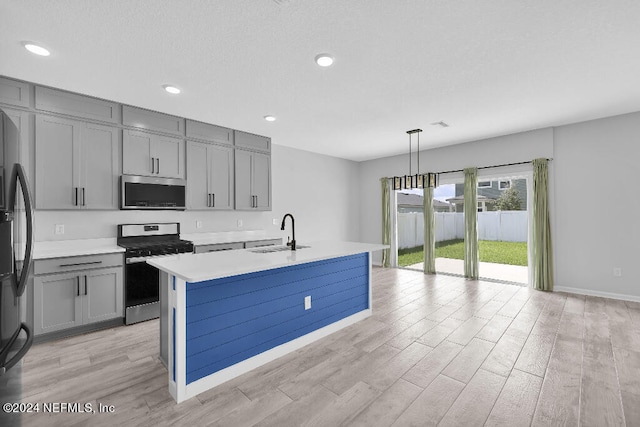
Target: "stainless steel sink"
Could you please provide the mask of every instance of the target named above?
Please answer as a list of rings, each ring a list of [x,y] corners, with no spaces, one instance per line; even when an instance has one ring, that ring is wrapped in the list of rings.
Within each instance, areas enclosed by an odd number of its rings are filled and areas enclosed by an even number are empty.
[[[291,247],[284,245],[286,246],[274,246],[261,248],[257,248],[252,250],[250,250],[250,252],[257,253],[271,253],[276,252],[291,251]],[[297,245],[295,250],[308,248],[311,246]]]

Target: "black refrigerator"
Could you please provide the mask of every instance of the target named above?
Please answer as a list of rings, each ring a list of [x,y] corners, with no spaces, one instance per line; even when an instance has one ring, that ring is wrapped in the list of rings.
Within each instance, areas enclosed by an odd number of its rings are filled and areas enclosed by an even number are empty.
[[[3,406],[0,410],[0,426],[20,425],[20,416],[7,410],[6,403],[20,403],[22,395],[22,359],[31,346],[33,338],[29,323],[26,319],[26,290],[32,269],[33,231],[33,219],[32,200],[25,170],[20,161],[22,149],[20,145],[20,136],[17,128],[9,116],[0,109],[0,137],[2,141],[0,155],[0,273],[1,286],[0,291],[0,402]]]

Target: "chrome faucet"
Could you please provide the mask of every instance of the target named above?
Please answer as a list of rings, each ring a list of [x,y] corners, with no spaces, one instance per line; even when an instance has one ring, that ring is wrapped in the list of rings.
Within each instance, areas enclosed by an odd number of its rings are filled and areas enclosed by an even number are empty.
[[[290,246],[292,251],[296,250],[295,229],[295,225],[294,218],[290,213],[286,213],[288,214],[285,214],[282,220],[281,226],[281,230],[285,230],[285,221],[287,217],[291,217],[292,229],[292,234],[293,238],[292,240],[287,242],[287,246]]]

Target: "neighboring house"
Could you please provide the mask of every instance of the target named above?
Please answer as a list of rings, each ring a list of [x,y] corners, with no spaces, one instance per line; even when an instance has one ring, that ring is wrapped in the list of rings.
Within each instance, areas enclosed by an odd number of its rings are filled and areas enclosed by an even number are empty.
[[[515,187],[518,192],[521,205],[521,210],[527,210],[527,192],[526,179],[505,179],[503,180],[492,180],[478,181],[478,188],[477,192],[478,196],[478,200],[480,203],[480,196],[484,196],[490,199],[497,200],[501,195],[503,191],[511,187]],[[456,198],[464,195],[464,184],[455,184],[455,192]],[[494,204],[487,204],[487,210],[495,210]],[[461,212],[463,210],[457,210],[457,212]],[[446,199],[449,201],[452,199]]]
[[[482,195],[477,195],[478,208],[478,212],[483,212],[493,210],[493,206],[496,200]],[[445,199],[454,207],[453,212],[464,212],[464,195],[459,195],[452,198]]]
[[[400,213],[423,212],[423,205],[424,201],[422,195],[401,193],[397,193],[397,211]],[[448,212],[453,211],[454,207],[449,203],[434,199],[434,212]]]

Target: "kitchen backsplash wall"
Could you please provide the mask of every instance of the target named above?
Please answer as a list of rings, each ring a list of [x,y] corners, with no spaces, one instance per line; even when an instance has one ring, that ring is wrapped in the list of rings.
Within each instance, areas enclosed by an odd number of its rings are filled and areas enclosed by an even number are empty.
[[[352,184],[358,181],[359,163],[281,146],[273,144],[272,149],[272,212],[222,211],[68,211],[36,211],[35,216],[36,241],[60,240],[116,237],[117,224],[151,222],[180,222],[182,233],[252,230],[264,230],[282,234],[285,240],[291,229],[289,224],[285,232],[280,232],[280,221],[285,213],[291,212],[296,220],[296,236],[298,241],[329,240],[359,241],[359,211],[357,187]],[[64,225],[64,234],[55,234],[56,224]],[[197,229],[197,221],[202,221],[202,228]],[[238,227],[238,220],[242,220],[242,227]]]

